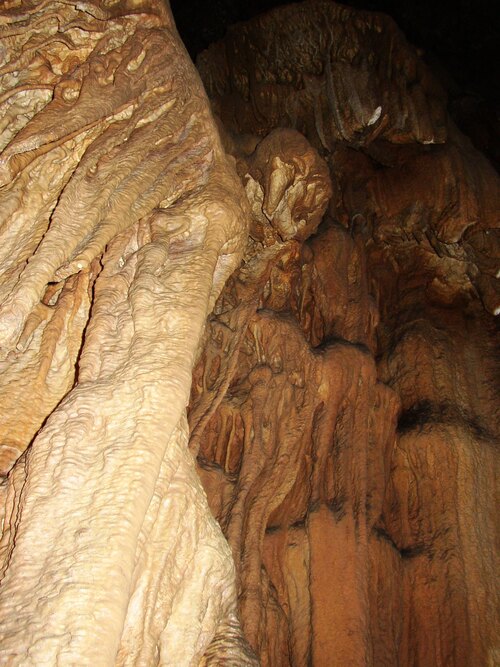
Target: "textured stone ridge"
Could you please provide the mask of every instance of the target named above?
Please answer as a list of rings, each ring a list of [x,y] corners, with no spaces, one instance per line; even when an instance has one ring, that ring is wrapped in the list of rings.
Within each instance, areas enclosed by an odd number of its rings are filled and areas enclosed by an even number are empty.
[[[254,664],[236,621],[234,567],[226,541],[211,515],[187,445],[186,409],[194,359],[205,320],[227,276],[237,267],[246,232],[248,212],[243,191],[221,147],[202,86],[179,41],[170,14],[161,2],[15,2],[2,9],[0,81],[2,96],[0,323],[1,455],[3,482],[0,608],[1,662],[10,665],[198,665],[208,647],[213,660],[229,651],[238,664]]]

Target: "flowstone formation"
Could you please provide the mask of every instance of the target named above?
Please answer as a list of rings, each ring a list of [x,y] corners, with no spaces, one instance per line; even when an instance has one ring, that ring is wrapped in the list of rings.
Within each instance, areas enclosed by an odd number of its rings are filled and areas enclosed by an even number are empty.
[[[449,120],[443,91],[389,18],[316,0],[278,9],[233,29],[198,59],[203,86],[179,39],[168,7],[158,0],[11,1],[0,12],[0,437],[2,536],[0,546],[0,663],[9,665],[88,666],[213,665],[428,667],[492,667],[499,662],[495,536],[499,429],[498,360],[499,179],[490,165]]]
[[[497,315],[500,311],[499,270],[499,179],[490,164],[453,125],[446,113],[446,95],[389,18],[318,1],[281,8],[230,29],[225,39],[199,56],[198,66],[213,107],[226,129],[226,149],[233,153],[252,208],[250,236],[242,266],[227,283],[210,318],[204,352],[195,371],[190,408],[191,440],[211,506],[231,545],[238,573],[240,614],[245,634],[264,665],[476,666],[495,665],[499,659],[495,544],[499,427]],[[304,211],[316,211],[323,221],[306,232]],[[299,133],[309,141],[309,151],[294,148]],[[317,196],[319,179],[330,195],[328,204]]]
[[[1,82],[2,89],[0,346],[2,501],[0,616],[0,661],[10,665],[209,665],[230,658],[237,664],[254,664],[237,622],[233,564],[226,540],[211,515],[187,445],[186,409],[194,360],[204,323],[226,278],[237,268],[248,222],[247,204],[232,163],[224,154],[200,80],[179,39],[167,6],[153,2],[11,2],[1,10]]]

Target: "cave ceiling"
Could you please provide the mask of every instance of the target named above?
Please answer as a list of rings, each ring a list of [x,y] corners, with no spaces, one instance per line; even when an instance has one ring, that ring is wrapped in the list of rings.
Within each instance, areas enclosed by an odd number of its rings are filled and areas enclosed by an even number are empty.
[[[485,0],[474,2],[470,0],[454,0],[413,2],[409,0],[349,0],[343,4],[352,7],[385,13],[392,17],[411,42],[435,59],[441,60],[442,64],[461,86],[472,90],[488,99],[498,100],[500,96],[499,67],[497,53],[500,30],[500,14],[496,3]],[[193,57],[213,42],[223,37],[228,26],[252,17],[275,7],[292,3],[273,0],[256,0],[245,2],[234,0],[217,0],[213,2],[170,0],[178,28],[185,43]]]

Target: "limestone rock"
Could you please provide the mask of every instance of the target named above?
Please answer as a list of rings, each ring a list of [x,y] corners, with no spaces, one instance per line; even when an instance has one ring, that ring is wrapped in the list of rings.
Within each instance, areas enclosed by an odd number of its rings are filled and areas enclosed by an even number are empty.
[[[1,167],[0,379],[2,396],[0,410],[5,499],[1,552],[0,622],[2,663],[12,665],[196,665],[209,647],[212,658],[230,650],[240,664],[254,664],[237,628],[234,569],[227,543],[210,513],[187,444],[186,408],[193,364],[206,317],[228,275],[237,266],[246,234],[247,206],[235,172],[222,149],[201,83],[179,40],[170,13],[161,2],[18,2],[3,8],[0,33],[3,136]]]
[[[498,593],[495,542],[498,531],[495,507],[499,433],[498,338],[493,315],[498,314],[498,175],[447,117],[444,94],[411,48],[388,19],[319,1],[277,9],[230,30],[227,37],[199,57],[199,68],[214,108],[224,122],[243,182],[279,126],[302,132],[329,165],[333,194],[317,233],[282,254],[269,215],[266,235],[261,205],[289,186],[291,175],[247,189],[261,244],[224,290],[210,323],[212,333],[194,375],[191,418],[209,394],[212,414],[195,432],[200,472],[213,510],[232,547],[239,578],[240,612],[245,633],[264,665],[483,666],[498,662]],[[219,336],[229,300],[233,312],[242,312],[248,292],[235,292],[233,285],[243,281],[260,289],[249,320],[232,324]],[[266,283],[251,277],[257,251],[262,261],[271,262]],[[281,166],[280,149],[274,145],[266,163]],[[223,357],[238,348],[238,362],[225,363]]]
[[[201,81],[180,42],[169,8],[159,0],[11,1],[0,11],[0,442],[2,534],[0,544],[0,663],[45,666],[261,665],[271,667],[492,667],[499,662],[496,505],[500,406],[498,361],[499,179],[490,164],[452,124],[442,88],[389,18],[320,0],[295,3],[234,27],[198,59]]]

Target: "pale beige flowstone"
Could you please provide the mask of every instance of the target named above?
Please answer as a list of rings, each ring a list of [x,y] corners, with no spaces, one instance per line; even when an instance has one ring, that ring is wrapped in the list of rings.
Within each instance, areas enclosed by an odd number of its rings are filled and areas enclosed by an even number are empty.
[[[186,411],[193,368],[205,322],[227,277],[237,267],[246,235],[248,215],[243,190],[223,150],[199,79],[176,33],[169,10],[161,2],[102,2],[17,3],[2,12],[0,65],[2,152],[0,156],[0,247],[5,250],[0,267],[0,460],[3,472],[0,607],[0,664],[45,666],[183,665],[217,664],[217,654],[229,653],[241,664],[254,664],[241,639],[236,613],[235,571],[229,547],[211,514],[187,445]]]

